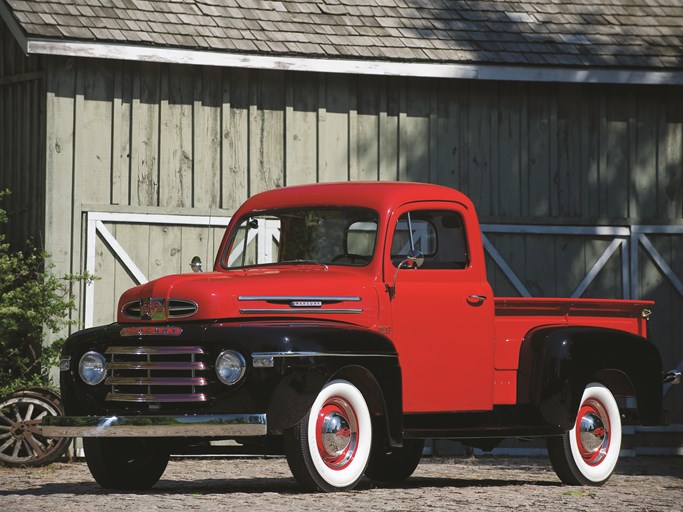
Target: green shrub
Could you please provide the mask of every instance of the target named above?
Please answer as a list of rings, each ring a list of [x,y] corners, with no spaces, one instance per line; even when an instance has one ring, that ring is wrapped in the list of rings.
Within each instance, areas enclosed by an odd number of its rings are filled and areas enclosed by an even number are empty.
[[[54,338],[75,322],[69,318],[75,306],[74,297],[71,291],[74,283],[87,279],[86,275],[69,275],[59,278],[52,273],[52,266],[47,263],[49,256],[45,251],[32,247],[24,252],[11,250],[4,235],[0,232],[0,398],[19,388],[37,386],[52,387],[49,377],[50,368],[58,363],[60,349],[64,341],[63,337],[46,344],[47,337]],[[6,211],[0,208],[0,223],[7,223]],[[10,192],[0,192],[0,200]]]

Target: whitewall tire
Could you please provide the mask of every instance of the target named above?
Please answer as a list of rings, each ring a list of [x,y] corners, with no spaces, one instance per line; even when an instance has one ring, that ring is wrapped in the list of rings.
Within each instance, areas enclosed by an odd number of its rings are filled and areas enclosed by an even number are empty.
[[[576,420],[573,428],[560,437],[551,437],[547,439],[548,451],[553,468],[562,481],[571,485],[589,485],[598,486],[603,484],[610,478],[618,461],[622,438],[620,413],[616,400],[608,388],[598,383],[590,383],[584,390]]]
[[[290,468],[298,482],[308,489],[328,492],[349,490],[355,487],[362,477],[368,464],[372,443],[372,426],[370,413],[362,393],[352,384],[345,380],[334,380],[325,385],[318,395],[308,414],[295,426],[285,433],[285,450]]]

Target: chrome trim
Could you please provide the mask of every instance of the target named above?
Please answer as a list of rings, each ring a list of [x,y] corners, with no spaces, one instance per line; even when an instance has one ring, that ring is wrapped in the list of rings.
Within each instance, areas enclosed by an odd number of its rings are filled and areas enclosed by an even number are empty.
[[[196,314],[199,309],[199,305],[195,302],[187,299],[169,298],[167,305],[167,315],[169,319],[187,318],[192,316]],[[192,311],[188,313],[178,314],[173,314],[173,309],[192,309]]]
[[[342,302],[346,301],[351,302],[359,302],[363,299],[359,296],[239,296],[237,301],[269,301],[288,302],[301,300],[302,301],[312,301],[335,302]]]
[[[363,309],[330,309],[318,308],[314,309],[294,308],[289,308],[285,309],[279,308],[275,308],[271,309],[240,309],[240,314],[270,314],[274,313],[279,314],[359,314],[363,312]]]
[[[48,416],[42,419],[43,435],[54,438],[59,437],[223,437],[262,436],[267,434],[267,421],[266,414],[221,414],[216,415],[152,416],[89,416],[85,417],[55,416]]]
[[[313,357],[386,357],[397,358],[396,354],[352,353],[326,352],[302,351],[300,352],[256,352],[252,353],[252,359],[281,358]]]
[[[105,385],[120,385],[143,386],[204,386],[208,385],[207,379],[200,377],[192,377],[188,378],[176,377],[164,377],[160,378],[150,377],[110,377],[105,380]]]
[[[668,372],[664,377],[663,382],[666,384],[677,385],[681,383],[681,377],[682,373],[681,370],[675,369]]]
[[[195,371],[209,369],[203,362],[108,362],[105,367],[106,370],[182,370]]]
[[[202,393],[182,394],[144,394],[122,393],[108,393],[104,401],[126,402],[143,403],[168,403],[185,402],[189,403],[200,402],[205,402],[209,400],[206,395]]]
[[[105,350],[105,354],[146,355],[171,355],[194,354],[201,354],[205,352],[201,347],[191,346],[111,346]]]

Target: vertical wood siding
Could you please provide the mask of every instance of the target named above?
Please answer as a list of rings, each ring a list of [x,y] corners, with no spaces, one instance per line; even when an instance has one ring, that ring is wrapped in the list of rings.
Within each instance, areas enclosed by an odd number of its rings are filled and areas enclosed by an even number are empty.
[[[8,212],[9,224],[0,227],[13,247],[21,250],[30,237],[36,245],[42,246],[45,189],[44,184],[44,84],[41,59],[37,57],[26,57],[2,21],[0,21],[0,191],[9,189],[13,194],[5,198],[1,206]]]
[[[484,223],[580,225],[683,224],[683,89],[679,87],[505,83],[297,73],[50,58],[47,89],[47,241],[62,271],[83,269],[83,205],[117,205],[130,211],[205,209],[226,214],[251,195],[271,188],[302,183],[347,180],[408,180],[440,183],[462,190],[472,198]],[[534,296],[569,296],[612,240],[602,237],[558,237],[497,234],[490,239]],[[209,253],[203,230],[112,225],[111,231],[150,278],[186,269],[193,253]],[[669,367],[683,359],[681,312],[683,300],[647,257],[642,259],[640,295],[660,301],[651,327]],[[119,292],[133,283],[105,250],[98,254],[98,300],[103,310],[96,319],[109,321]],[[587,291],[586,296],[621,297],[623,291],[619,254],[612,259]],[[659,236],[652,241],[674,270],[683,270],[683,238]],[[498,295],[517,294],[501,271],[489,261],[489,277]],[[0,109],[18,119],[18,92],[4,90]],[[2,169],[15,168],[18,157],[1,151]],[[1,143],[5,149],[17,143],[17,134],[6,129]],[[680,412],[682,401],[679,389],[675,404]]]

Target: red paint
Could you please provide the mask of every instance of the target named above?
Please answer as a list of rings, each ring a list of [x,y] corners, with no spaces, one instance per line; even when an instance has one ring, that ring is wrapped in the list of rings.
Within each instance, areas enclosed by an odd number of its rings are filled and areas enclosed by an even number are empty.
[[[487,410],[498,404],[514,404],[519,348],[526,333],[539,325],[583,325],[619,329],[645,336],[645,324],[641,311],[652,302],[584,299],[556,299],[494,298],[486,277],[485,263],[479,224],[473,204],[465,195],[449,188],[425,184],[386,182],[307,185],[277,189],[259,194],[246,201],[235,213],[223,239],[213,272],[168,276],[128,290],[120,298],[119,309],[130,301],[149,298],[178,298],[196,302],[200,308],[188,321],[240,318],[244,322],[265,317],[307,320],[329,320],[352,323],[377,331],[389,337],[397,348],[403,375],[404,412]],[[232,231],[246,214],[265,210],[292,208],[304,205],[361,207],[374,210],[379,217],[374,258],[363,267],[309,264],[224,269],[220,263]],[[401,214],[436,209],[457,214],[463,221],[469,264],[461,269],[399,269],[393,300],[386,289],[392,287],[396,269],[390,257],[394,228]],[[275,303],[268,300],[239,300],[245,297],[295,297],[302,302]],[[334,304],[314,302],[321,296],[360,297],[359,301],[344,300]],[[130,324],[155,323],[128,319],[119,314],[118,322]],[[361,310],[348,314],[342,310]]]

